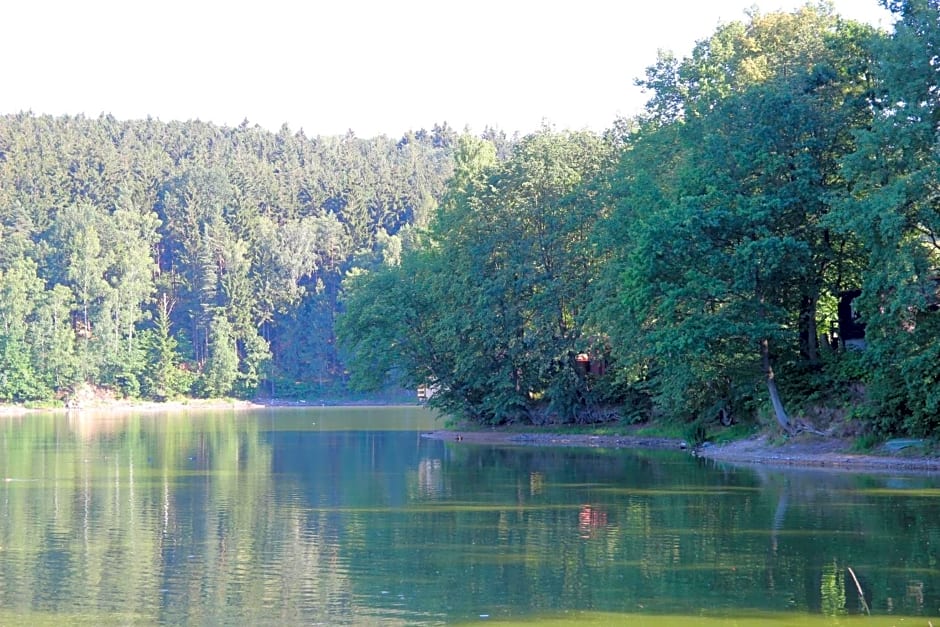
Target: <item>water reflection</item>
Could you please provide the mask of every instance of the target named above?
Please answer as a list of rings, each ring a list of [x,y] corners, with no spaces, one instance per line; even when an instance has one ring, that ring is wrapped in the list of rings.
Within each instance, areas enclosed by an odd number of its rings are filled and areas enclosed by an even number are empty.
[[[578,520],[579,535],[583,539],[590,539],[597,536],[597,532],[602,530],[608,526],[607,514],[604,508],[587,504],[581,506],[579,513]]]
[[[819,616],[842,617],[862,610],[848,567],[853,568],[873,613],[929,617],[940,605],[938,481],[927,477],[893,477],[736,469],[674,453],[489,447],[426,441],[418,433],[432,424],[426,416],[362,409],[124,417],[99,421],[78,417],[33,416],[0,421],[0,606],[0,624],[31,624],[39,613],[60,622],[126,623],[413,624],[540,616],[560,611],[737,616],[756,611],[806,612]]]
[[[442,468],[442,460],[439,458],[427,458],[420,460],[418,466],[418,483],[420,494],[424,497],[433,499],[438,498],[445,498],[448,492],[445,488],[444,475]]]

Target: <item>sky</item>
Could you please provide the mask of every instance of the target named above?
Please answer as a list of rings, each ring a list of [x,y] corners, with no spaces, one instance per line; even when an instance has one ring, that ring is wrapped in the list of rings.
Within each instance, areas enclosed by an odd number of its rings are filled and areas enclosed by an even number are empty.
[[[231,127],[247,121],[276,132],[284,124],[309,136],[342,134],[352,130],[358,137],[391,136],[445,122],[457,130],[481,131],[487,126],[526,134],[546,124],[562,129],[603,131],[618,117],[637,114],[647,97],[634,83],[662,48],[685,57],[697,41],[709,37],[719,24],[746,19],[745,11],[754,6],[764,13],[801,7],[803,0],[486,0],[257,0],[250,2],[203,0],[5,0],[0,23],[0,113],[112,115],[121,120],[151,117],[164,121],[197,119]],[[875,0],[833,0],[838,14],[890,28],[890,16]]]

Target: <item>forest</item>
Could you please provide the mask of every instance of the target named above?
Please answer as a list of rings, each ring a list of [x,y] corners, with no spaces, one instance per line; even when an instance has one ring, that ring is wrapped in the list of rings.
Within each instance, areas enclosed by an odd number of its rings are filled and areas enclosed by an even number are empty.
[[[10,115],[0,117],[0,401],[29,402],[61,398],[84,383],[131,398],[222,397],[319,398],[422,388],[441,411],[484,424],[671,420],[700,433],[712,423],[774,421],[784,430],[852,422],[877,438],[889,434],[930,435],[940,420],[940,87],[940,3],[936,0],[883,0],[897,18],[890,32],[841,18],[825,3],[809,4],[791,13],[750,13],[746,20],[722,24],[683,59],[662,51],[637,82],[650,96],[641,116],[614,121],[605,133],[546,128],[522,138],[489,128],[477,136],[442,125],[392,138],[325,137],[197,122]],[[864,337],[848,339],[845,314]]]
[[[352,269],[392,263],[410,237],[426,223],[451,174],[455,132],[445,125],[406,134],[402,138],[313,137],[283,129],[275,134],[245,123],[234,129],[199,122],[119,121],[112,118],[52,117],[23,113],[0,118],[0,400],[23,402],[55,398],[84,383],[112,390],[119,396],[161,400],[182,396],[208,397],[274,395],[286,398],[336,394],[345,374],[332,331],[343,277]],[[507,141],[494,131],[493,141]]]

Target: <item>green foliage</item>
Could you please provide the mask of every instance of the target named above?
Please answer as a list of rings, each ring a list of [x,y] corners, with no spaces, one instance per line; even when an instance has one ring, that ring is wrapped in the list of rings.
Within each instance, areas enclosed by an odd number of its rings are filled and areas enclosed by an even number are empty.
[[[611,152],[571,150],[583,139],[544,132],[522,140],[504,163],[494,162],[494,149],[469,137],[458,142],[456,174],[422,255],[403,253],[400,266],[348,282],[348,311],[341,336],[352,355],[353,379],[375,385],[393,374],[402,385],[437,384],[436,405],[482,422],[555,419],[581,420],[606,403],[621,403],[632,421],[644,415],[686,421],[693,436],[718,420],[748,422],[771,409],[785,431],[791,427],[783,400],[860,402],[857,390],[866,384],[879,409],[890,409],[885,429],[931,430],[937,357],[926,339],[933,333],[930,285],[937,273],[931,192],[924,186],[937,179],[932,148],[936,90],[894,99],[881,95],[935,31],[935,6],[900,2],[908,23],[890,43],[874,29],[838,18],[824,5],[807,6],[789,14],[751,15],[749,22],[723,25],[683,60],[663,54],[641,83],[653,92],[646,116],[621,134],[611,133],[607,150],[620,151],[617,170],[605,166]],[[826,346],[841,292],[865,284],[869,329],[884,334],[864,359],[831,355]],[[584,375],[574,357],[580,354],[602,357],[607,369],[598,380]],[[900,165],[918,173],[885,186],[884,175]],[[915,102],[924,111],[900,125],[898,111]],[[896,151],[919,140],[922,150],[913,157]],[[885,224],[886,206],[899,207],[900,216]],[[902,144],[884,143],[914,125]],[[936,72],[922,56],[916,72]],[[884,374],[899,362],[907,366],[892,377]],[[887,113],[875,116],[872,102],[881,102]],[[891,163],[893,149],[902,162]]]
[[[0,400],[41,400],[82,382],[149,397],[271,393],[344,395],[348,390],[431,387],[435,407],[483,423],[601,421],[618,413],[626,422],[675,421],[695,440],[722,419],[746,424],[772,412],[785,429],[790,425],[784,401],[805,409],[825,403],[862,420],[871,436],[934,434],[940,426],[940,245],[939,179],[940,70],[936,64],[940,9],[934,0],[888,1],[900,19],[891,35],[834,16],[824,3],[724,24],[682,60],[663,52],[640,83],[652,93],[646,112],[604,133],[541,131],[515,141],[489,128],[481,137],[459,136],[446,126],[406,133],[399,141],[266,132],[257,127],[20,115],[0,117]],[[825,347],[842,292],[859,288],[868,349],[859,354],[834,354]]]
[[[177,349],[179,343],[172,333],[170,315],[171,308],[168,296],[164,294],[159,301],[158,312],[154,327],[143,332],[140,339],[148,354],[147,364],[142,378],[142,391],[145,396],[154,400],[163,401],[183,396],[189,393],[195,381],[195,376],[191,371],[183,367],[182,359]]]
[[[940,41],[940,7],[933,1],[908,0],[888,3],[899,16],[893,36],[879,45],[876,77],[875,118],[869,127],[858,131],[858,148],[844,159],[845,170],[855,183],[852,195],[845,199],[836,227],[854,234],[863,242],[867,263],[864,269],[863,295],[857,300],[866,322],[867,357],[870,369],[866,379],[872,404],[864,412],[877,434],[898,433],[917,436],[933,434],[938,426],[940,368],[936,337],[940,326],[937,304],[940,300],[940,220],[936,182],[940,177],[940,139],[935,131],[940,120],[940,69],[937,65],[936,41]]]
[[[716,444],[720,444],[744,439],[754,434],[756,425],[752,422],[740,422],[727,427],[716,427],[713,431],[709,432],[707,440]]]
[[[862,409],[861,416],[877,434],[884,436],[898,434],[916,437],[926,437],[935,435],[940,426],[940,348],[936,340],[940,325],[936,315],[928,315],[919,320],[914,328],[902,335],[895,336],[892,341],[874,340],[866,356],[869,367],[866,382],[870,404]]]
[[[812,412],[823,408],[846,419],[853,419],[861,409],[860,404],[865,401],[866,382],[870,369],[869,357],[866,352],[854,350],[827,350],[822,353],[820,363],[812,364],[802,361],[795,361],[786,365],[784,369],[785,390],[789,398],[795,399],[794,408],[801,413]]]
[[[338,327],[340,338],[351,354],[350,366],[355,383],[375,387],[391,375],[401,385],[430,385],[438,390],[430,402],[440,408],[481,422],[497,424],[532,420],[537,410],[567,421],[583,419],[597,402],[590,378],[578,369],[576,355],[602,346],[583,325],[587,289],[599,262],[587,239],[597,216],[587,185],[611,163],[611,146],[591,133],[556,133],[546,130],[520,140],[506,162],[497,162],[495,148],[478,139],[463,136],[458,142],[454,181],[428,236],[431,243],[422,251],[405,251],[398,266],[380,268],[369,274],[351,278],[347,286],[347,312]]]
[[[354,390],[379,390],[391,379],[393,383],[414,388],[433,379],[438,359],[446,359],[444,355],[438,357],[435,330],[429,325],[432,321],[432,303],[424,284],[432,282],[437,274],[433,268],[433,254],[416,252],[404,256],[401,265],[382,268],[371,272],[352,273],[345,282],[346,312],[337,322],[337,337],[351,354],[347,362],[351,372],[351,385]]]
[[[872,450],[884,440],[884,436],[876,431],[872,431],[861,435],[857,437],[853,445],[853,450],[860,452],[869,452]]]
[[[683,433],[683,439],[691,446],[698,446],[709,440],[708,422],[700,419],[686,423]]]
[[[6,271],[0,270],[0,400],[20,402],[47,398],[50,392],[43,384],[31,358],[32,352],[29,321],[33,314],[37,295],[41,289],[41,284],[36,274],[36,264],[26,259],[20,259]]]
[[[252,396],[255,392],[264,376],[267,365],[271,358],[268,342],[257,333],[243,332],[239,344],[240,352],[237,356],[239,365],[238,384],[240,391],[239,396]]]
[[[76,347],[77,336],[71,322],[71,313],[75,307],[73,294],[69,288],[58,283],[50,290],[44,290],[38,298],[38,304],[33,321],[34,354],[36,362],[41,365],[38,373],[44,384],[50,390],[60,390],[69,388],[80,382],[78,358]]]
[[[220,398],[228,396],[235,388],[238,377],[238,360],[233,327],[223,312],[217,312],[212,319],[209,335],[209,353],[201,383],[201,391],[204,396],[210,398]]]
[[[408,238],[409,225],[426,225],[439,201],[452,168],[455,133],[445,125],[430,132],[410,132],[402,138],[308,137],[283,130],[275,135],[246,124],[234,129],[196,122],[164,123],[150,119],[122,123],[109,116],[95,119],[22,115],[0,116],[0,272],[31,261],[42,287],[31,293],[25,344],[9,341],[6,396],[49,394],[82,381],[113,388],[124,395],[172,396],[187,388],[162,356],[158,367],[148,361],[167,352],[152,345],[158,290],[174,302],[169,322],[185,345],[189,368],[180,377],[186,381],[209,366],[212,317],[220,309],[230,319],[238,360],[238,394],[252,395],[268,377],[284,377],[322,387],[344,379],[333,331],[341,280],[346,270],[380,250],[391,261]]]
[[[873,33],[835,19],[824,10],[808,7],[793,14],[754,15],[749,24],[728,24],[698,45],[690,58],[680,61],[664,57],[649,71],[645,85],[657,92],[650,102],[648,121],[629,144],[618,172],[612,223],[598,232],[615,253],[597,297],[597,314],[612,333],[617,360],[637,373],[646,373],[659,413],[698,422],[724,409],[739,417],[769,396],[779,421],[786,429],[789,420],[777,394],[775,365],[799,359],[819,363],[818,303],[838,293],[859,263],[851,234],[835,235],[824,221],[848,186],[839,173],[839,159],[850,147],[853,130],[870,117],[860,73],[846,64],[865,68],[863,52]],[[766,380],[766,393],[759,392],[759,381]]]

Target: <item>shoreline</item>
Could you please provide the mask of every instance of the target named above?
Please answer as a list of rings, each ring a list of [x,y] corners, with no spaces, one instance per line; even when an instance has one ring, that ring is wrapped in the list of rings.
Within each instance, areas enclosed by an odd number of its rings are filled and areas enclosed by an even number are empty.
[[[708,444],[698,447],[688,447],[683,440],[675,438],[620,435],[559,434],[523,432],[438,430],[421,434],[423,438],[469,444],[500,446],[548,446],[686,451],[691,455],[718,463],[734,464],[738,466],[819,469],[849,472],[869,472],[940,473],[940,458],[914,454],[884,454],[851,452],[851,441],[815,436],[800,436],[784,444],[775,444],[764,434],[723,444]]]
[[[35,414],[118,414],[132,412],[155,413],[212,410],[255,410],[269,408],[284,408],[359,407],[402,407],[418,405],[371,400],[355,401],[326,400],[320,401],[299,401],[280,399],[261,399],[251,400],[229,399],[188,399],[169,401],[161,401],[101,399],[85,402],[73,407],[62,405],[43,407],[28,407],[23,405],[0,403],[0,417],[17,417]]]
[[[262,408],[266,406],[253,401],[245,401],[234,399],[185,399],[187,400],[158,402],[154,401],[122,400],[97,400],[70,407],[65,405],[44,407],[30,407],[14,404],[0,404],[0,417],[17,417],[35,414],[74,414],[86,413],[115,414],[131,412],[144,412],[148,413],[175,412],[196,410],[231,409],[240,410]]]
[[[690,455],[716,462],[747,466],[826,469],[853,472],[895,472],[940,473],[940,457],[925,455],[914,447],[893,452],[884,449],[870,453],[852,452],[852,441],[803,434],[781,444],[772,442],[768,435],[761,434],[732,442],[691,447],[679,438],[629,435],[563,434],[531,431],[471,430],[438,429],[434,431],[421,433],[422,438],[470,444],[501,446],[544,446],[687,451]],[[190,399],[161,402],[130,400],[97,399],[76,407],[28,407],[12,404],[0,404],[0,418],[21,417],[33,414],[61,414],[115,416],[131,413],[153,414],[213,410],[243,411],[270,408],[365,407],[391,407],[399,404],[370,401],[294,401],[278,399],[241,400],[233,399]]]

